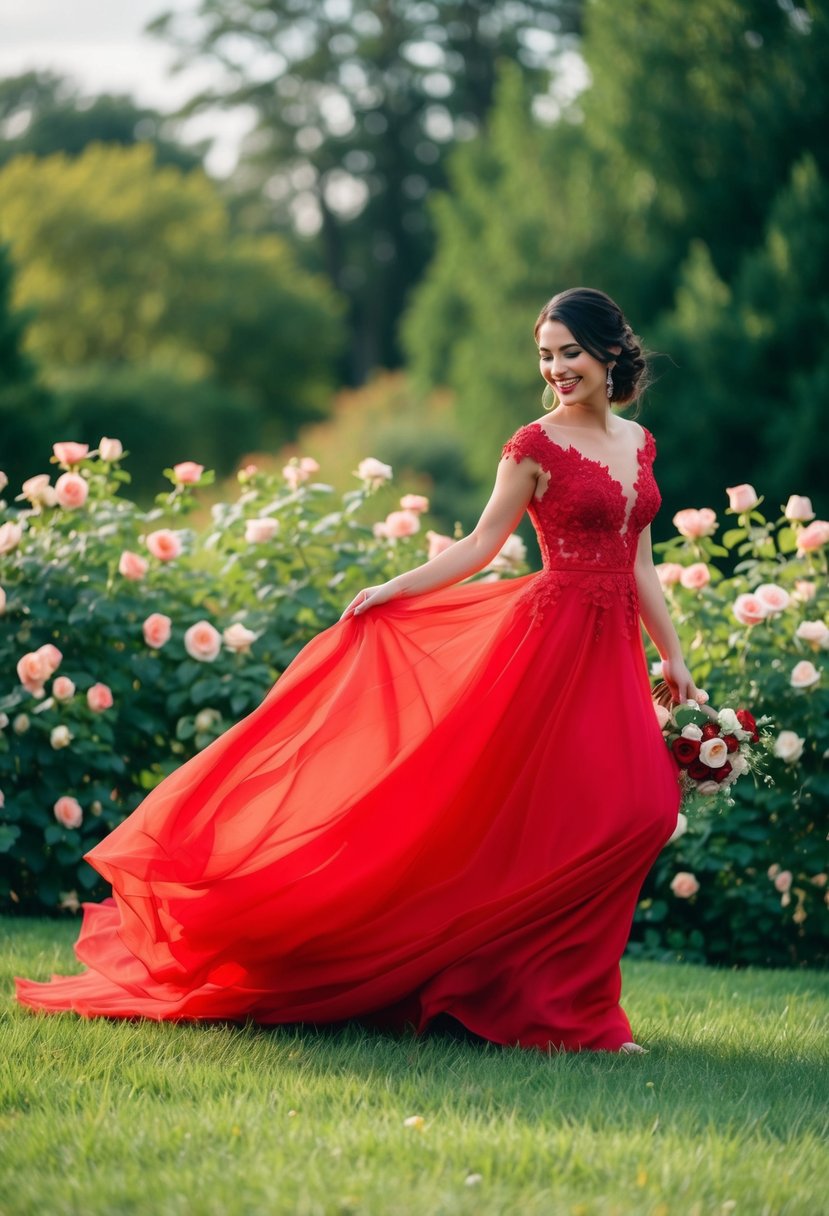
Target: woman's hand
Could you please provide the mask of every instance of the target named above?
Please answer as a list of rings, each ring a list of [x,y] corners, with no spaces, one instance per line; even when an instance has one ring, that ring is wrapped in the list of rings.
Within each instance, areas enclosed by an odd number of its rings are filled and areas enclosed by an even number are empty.
[[[685,663],[680,659],[663,659],[662,664],[663,676],[671,691],[674,704],[693,700],[702,703],[708,700],[708,694],[697,688]]]
[[[385,583],[363,589],[357,593],[341,615],[340,622],[351,616],[361,614],[369,608],[392,599],[399,595],[399,589],[392,579]]]

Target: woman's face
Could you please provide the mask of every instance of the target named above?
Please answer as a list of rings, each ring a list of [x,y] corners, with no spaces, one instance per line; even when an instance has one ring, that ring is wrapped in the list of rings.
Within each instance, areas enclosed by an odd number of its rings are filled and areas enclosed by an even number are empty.
[[[562,406],[591,404],[594,408],[608,403],[606,387],[607,364],[596,359],[575,341],[571,332],[560,321],[546,320],[541,326],[538,333],[540,371],[543,378],[553,388]]]

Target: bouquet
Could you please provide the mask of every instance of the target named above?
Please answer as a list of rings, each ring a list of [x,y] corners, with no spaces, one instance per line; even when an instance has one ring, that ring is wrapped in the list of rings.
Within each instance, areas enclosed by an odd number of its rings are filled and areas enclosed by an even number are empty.
[[[757,773],[762,770],[768,743],[768,733],[764,728],[772,721],[767,717],[757,718],[747,709],[722,708],[718,711],[692,700],[671,708],[655,698],[654,707],[667,744],[679,769],[679,778],[684,802],[692,795],[712,797],[728,791],[741,776],[750,772]]]

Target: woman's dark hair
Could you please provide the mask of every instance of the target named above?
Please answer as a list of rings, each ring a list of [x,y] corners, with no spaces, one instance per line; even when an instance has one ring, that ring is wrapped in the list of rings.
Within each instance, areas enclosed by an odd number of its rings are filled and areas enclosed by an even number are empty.
[[[650,379],[648,365],[639,339],[633,332],[617,304],[606,294],[596,289],[579,287],[559,292],[543,308],[534,326],[534,336],[537,342],[540,328],[548,320],[558,321],[567,327],[577,343],[595,358],[604,363],[615,362],[612,371],[614,404],[630,403],[639,397]],[[610,350],[614,346],[621,346],[621,352],[617,355]]]

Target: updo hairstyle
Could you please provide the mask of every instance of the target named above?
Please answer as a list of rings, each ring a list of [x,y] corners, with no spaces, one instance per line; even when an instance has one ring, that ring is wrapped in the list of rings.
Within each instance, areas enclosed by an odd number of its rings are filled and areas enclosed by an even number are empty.
[[[611,401],[615,404],[625,404],[635,401],[650,381],[648,365],[639,339],[633,332],[617,304],[607,294],[595,289],[578,287],[557,293],[543,308],[534,326],[534,336],[537,344],[540,327],[548,320],[558,321],[568,329],[577,343],[602,363],[614,363],[612,370],[613,389]],[[610,350],[614,346],[621,346],[621,352],[617,355]]]

